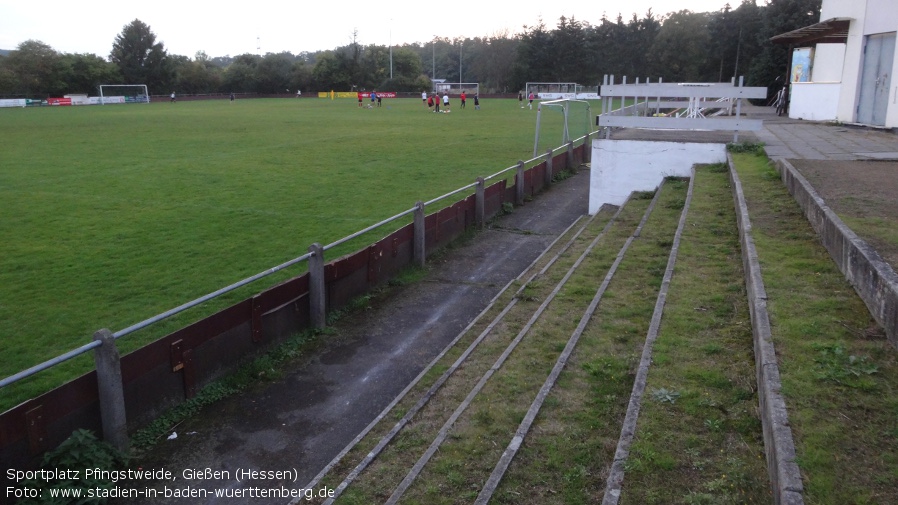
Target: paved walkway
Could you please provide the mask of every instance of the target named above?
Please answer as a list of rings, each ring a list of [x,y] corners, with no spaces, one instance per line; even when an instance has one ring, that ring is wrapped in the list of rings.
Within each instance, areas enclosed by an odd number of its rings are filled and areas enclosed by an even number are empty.
[[[327,337],[332,345],[276,382],[218,402],[175,428],[177,439],[160,441],[151,454],[136,463],[145,468],[165,467],[179,475],[185,469],[205,469],[234,472],[241,468],[271,471],[297,470],[297,481],[282,483],[288,487],[303,487],[351,441],[417,376],[422,369],[475,318],[504,286],[527,268],[560,234],[588,210],[589,170],[581,170],[576,176],[560,182],[478,234],[476,239],[428,261],[428,273],[423,281],[396,290],[388,299],[377,300],[372,308],[339,323],[340,334]],[[212,491],[223,486],[241,488],[246,487],[232,480],[178,481],[174,484]],[[188,504],[218,503],[213,498],[165,499],[156,498],[126,502]],[[244,500],[244,503],[287,503],[283,500]],[[280,486],[282,482],[270,481],[263,485]]]
[[[764,129],[755,133],[759,140],[765,144],[765,149],[771,158],[842,161],[887,160],[898,159],[898,135],[888,131],[863,127],[838,125],[827,123],[805,121],[776,116],[772,108],[752,107],[746,109],[750,117],[764,119]]]

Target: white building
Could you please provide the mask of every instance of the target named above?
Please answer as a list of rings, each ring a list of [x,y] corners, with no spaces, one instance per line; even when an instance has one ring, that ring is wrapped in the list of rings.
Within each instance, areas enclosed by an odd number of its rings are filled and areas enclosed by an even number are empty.
[[[772,42],[788,44],[792,49],[789,117],[822,121],[832,121],[898,128],[898,79],[891,78],[898,67],[898,54],[895,49],[898,26],[898,0],[823,0],[821,10],[821,22],[798,30],[773,37]]]

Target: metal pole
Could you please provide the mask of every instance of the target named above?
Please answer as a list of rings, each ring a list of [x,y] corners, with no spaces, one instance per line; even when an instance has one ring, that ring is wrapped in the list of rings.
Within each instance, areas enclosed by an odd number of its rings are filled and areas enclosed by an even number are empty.
[[[570,172],[576,174],[577,171],[574,159],[574,153],[573,142],[571,141],[567,143],[567,158],[566,156],[567,163],[567,167]]]
[[[741,98],[736,97],[736,120],[738,121],[740,117],[741,111]],[[738,129],[734,133],[734,138],[733,143],[738,143]],[[740,76],[738,84],[741,89],[743,86],[743,76]]]
[[[389,37],[390,51],[390,78],[392,81],[393,77],[393,65],[392,44],[391,36],[392,34],[392,29],[390,25]],[[390,22],[392,26],[392,17],[390,21]]]
[[[460,41],[459,58],[459,84],[460,86],[463,81],[462,76],[462,57],[463,45],[463,41]]]
[[[568,127],[569,112],[569,108],[570,102],[564,102],[562,109],[564,121],[563,130],[563,135],[562,144],[566,144],[570,141],[569,126]]]
[[[534,144],[533,157],[537,157],[539,134],[540,136],[540,130],[541,114],[542,104],[541,101],[538,105],[536,123],[536,128]]]
[[[546,167],[544,177],[544,184],[547,189],[551,184],[554,176],[553,171],[553,148],[548,148],[545,155],[546,159]]]
[[[321,329],[325,328],[326,322],[326,307],[325,290],[324,267],[323,248],[319,243],[315,243],[308,248],[311,255],[309,259],[309,298],[310,320],[312,328]]]
[[[607,96],[603,99],[607,101],[607,105],[606,109],[603,113],[611,114],[611,108],[613,107],[613,103],[611,102],[611,98]],[[614,76],[613,74],[609,76],[606,76],[608,85],[613,86],[614,84]],[[610,139],[610,135],[611,131],[610,127],[605,127],[605,136],[606,140]]]
[[[418,267],[424,267],[426,259],[425,240],[425,207],[423,202],[419,201],[416,203],[413,224],[414,235],[413,238],[414,243],[413,250],[413,256],[414,262]]]
[[[475,222],[478,229],[483,229],[485,222],[485,182],[483,177],[477,177],[477,184],[475,192]]]

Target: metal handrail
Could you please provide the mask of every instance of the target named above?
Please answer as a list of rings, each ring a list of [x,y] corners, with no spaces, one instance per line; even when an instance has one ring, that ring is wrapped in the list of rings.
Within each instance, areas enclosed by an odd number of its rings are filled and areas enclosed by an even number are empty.
[[[113,333],[112,338],[117,339],[137,331],[251,283],[287,268],[310,258],[314,254],[310,252],[230,285],[139,322]],[[2,388],[88,352],[102,345],[101,341],[95,340],[73,350],[0,380],[0,388]],[[413,207],[325,246],[321,250],[328,250],[345,243],[377,228],[415,212],[417,208]],[[462,187],[428,201],[424,205],[430,205],[459,193],[469,190],[477,186],[479,181]],[[518,165],[514,165],[482,179],[485,181],[497,178],[511,170],[515,170]],[[549,149],[546,154],[534,157],[523,163],[528,164],[554,154],[555,150],[562,147]],[[570,142],[576,143],[588,136],[585,135]]]
[[[118,331],[112,334],[113,338],[117,339],[146,327],[224,294],[244,286],[250,283],[277,272],[309,258],[312,253],[307,253],[297,258],[293,259],[274,267],[220,289],[157,315]]]

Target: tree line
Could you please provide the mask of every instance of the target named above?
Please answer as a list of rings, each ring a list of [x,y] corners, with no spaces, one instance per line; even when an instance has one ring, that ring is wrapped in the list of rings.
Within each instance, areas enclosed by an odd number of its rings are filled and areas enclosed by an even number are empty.
[[[211,57],[201,50],[192,57],[169,54],[148,25],[137,19],[124,26],[113,42],[108,59],[94,54],[61,54],[43,42],[30,39],[0,58],[0,97],[38,98],[66,94],[96,94],[99,84],[146,84],[153,94],[166,94],[173,89],[181,94],[236,93],[282,94],[288,90],[321,91],[371,90],[416,92],[432,89],[432,78],[455,82],[480,82],[481,92],[517,92],[528,82],[574,82],[585,85],[599,85],[604,75],[662,79],[668,82],[722,82],[745,75],[747,85],[768,87],[772,92],[783,84],[788,62],[787,48],[769,43],[770,37],[819,21],[821,0],[769,0],[758,6],[758,0],[743,0],[735,9],[728,4],[721,11],[701,13],[684,10],[659,16],[650,10],[642,17],[608,19],[604,15],[596,25],[563,16],[550,28],[541,20],[517,34],[499,33],[490,36],[469,38],[436,38],[429,42],[386,46],[362,44],[354,32],[350,44],[330,50],[293,54],[288,52]]]

